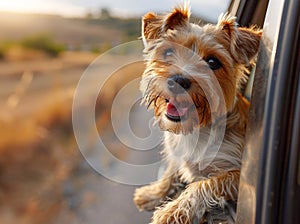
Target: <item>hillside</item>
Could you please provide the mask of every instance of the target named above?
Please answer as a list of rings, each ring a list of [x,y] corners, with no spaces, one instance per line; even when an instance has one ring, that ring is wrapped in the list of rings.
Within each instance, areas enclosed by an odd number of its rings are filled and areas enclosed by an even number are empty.
[[[90,50],[94,48],[102,49],[103,48],[108,48],[127,41],[137,39],[140,31],[140,18],[132,19],[108,18],[104,19],[82,18],[66,18],[59,16],[50,15],[28,14],[11,13],[5,12],[0,12],[1,21],[0,22],[1,31],[0,36],[0,42],[9,41],[19,41],[27,37],[33,36],[41,34],[46,34],[52,36],[57,41],[66,45],[67,49],[72,50]]]

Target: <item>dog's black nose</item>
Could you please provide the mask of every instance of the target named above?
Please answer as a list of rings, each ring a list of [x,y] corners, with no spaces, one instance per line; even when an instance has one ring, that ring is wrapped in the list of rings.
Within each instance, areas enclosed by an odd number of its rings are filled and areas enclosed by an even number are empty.
[[[184,77],[181,75],[175,75],[167,79],[167,81],[168,89],[173,93],[178,94],[183,93],[190,88],[191,84],[191,82],[188,78]]]

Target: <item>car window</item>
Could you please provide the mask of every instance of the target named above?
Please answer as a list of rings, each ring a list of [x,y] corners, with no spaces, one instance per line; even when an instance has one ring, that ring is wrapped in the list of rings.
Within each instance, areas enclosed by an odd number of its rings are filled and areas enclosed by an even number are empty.
[[[237,209],[237,223],[255,223],[256,205],[257,176],[260,175],[259,165],[260,151],[260,147],[262,140],[266,95],[266,91],[267,89],[271,64],[273,60],[275,46],[274,41],[274,33],[278,34],[282,9],[282,3],[280,8],[279,6],[276,7],[268,8],[266,18],[260,50],[258,56],[256,68],[254,76],[255,76],[253,83],[254,89],[252,93],[250,114],[247,135],[247,137],[241,174],[238,208]],[[272,5],[278,0],[271,0],[269,4]],[[273,19],[275,14],[277,19]],[[270,38],[271,31],[273,36]],[[265,31],[265,27],[268,31]]]
[[[299,15],[299,4],[294,1],[287,1],[271,0],[268,6],[261,44],[255,71],[249,121],[246,138],[246,143],[241,174],[239,197],[237,212],[237,223],[295,223],[295,219],[291,218],[293,213],[294,208],[298,208],[292,200],[292,196],[288,193],[296,176],[295,172],[291,169],[291,165],[296,157],[289,154],[290,150],[292,151],[291,139],[294,134],[292,130],[295,129],[293,118],[294,114],[294,102],[299,74],[299,49]],[[296,195],[296,190],[292,192]],[[292,176],[285,176],[288,174]]]

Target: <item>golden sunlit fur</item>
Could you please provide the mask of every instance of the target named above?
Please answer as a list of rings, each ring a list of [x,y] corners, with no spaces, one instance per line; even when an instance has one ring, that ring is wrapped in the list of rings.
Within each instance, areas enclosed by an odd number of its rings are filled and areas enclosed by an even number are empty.
[[[140,87],[144,95],[144,102],[149,108],[153,108],[156,120],[161,129],[166,131],[165,135],[163,155],[168,166],[161,179],[150,185],[137,189],[134,196],[134,202],[140,210],[155,210],[152,220],[153,224],[177,223],[182,224],[192,224],[196,219],[198,223],[211,222],[208,214],[216,208],[225,209],[228,203],[237,201],[239,178],[249,104],[240,93],[240,84],[244,81],[247,68],[258,50],[261,34],[260,30],[253,28],[241,28],[236,25],[235,18],[226,14],[220,17],[217,25],[208,24],[202,27],[188,22],[190,14],[188,6],[175,8],[171,13],[166,15],[146,14],[143,18],[142,35],[145,48],[145,56],[146,68],[143,75]]]

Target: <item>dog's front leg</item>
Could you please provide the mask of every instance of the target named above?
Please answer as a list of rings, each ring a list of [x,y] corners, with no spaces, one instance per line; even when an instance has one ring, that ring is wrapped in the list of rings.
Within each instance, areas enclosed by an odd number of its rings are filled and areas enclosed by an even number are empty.
[[[166,204],[154,212],[152,220],[152,224],[192,224],[195,219],[199,220],[200,224],[202,219],[205,212],[210,210],[217,206],[223,208],[225,204],[226,200],[237,201],[240,171],[230,171],[218,176],[212,177],[209,179],[192,183],[184,190],[178,198]]]
[[[173,166],[170,163],[163,175],[161,179],[149,185],[136,189],[134,196],[134,202],[140,211],[146,210],[149,211],[153,211],[157,207],[167,200],[177,196],[178,192],[184,189],[182,184],[179,182],[179,178]]]

